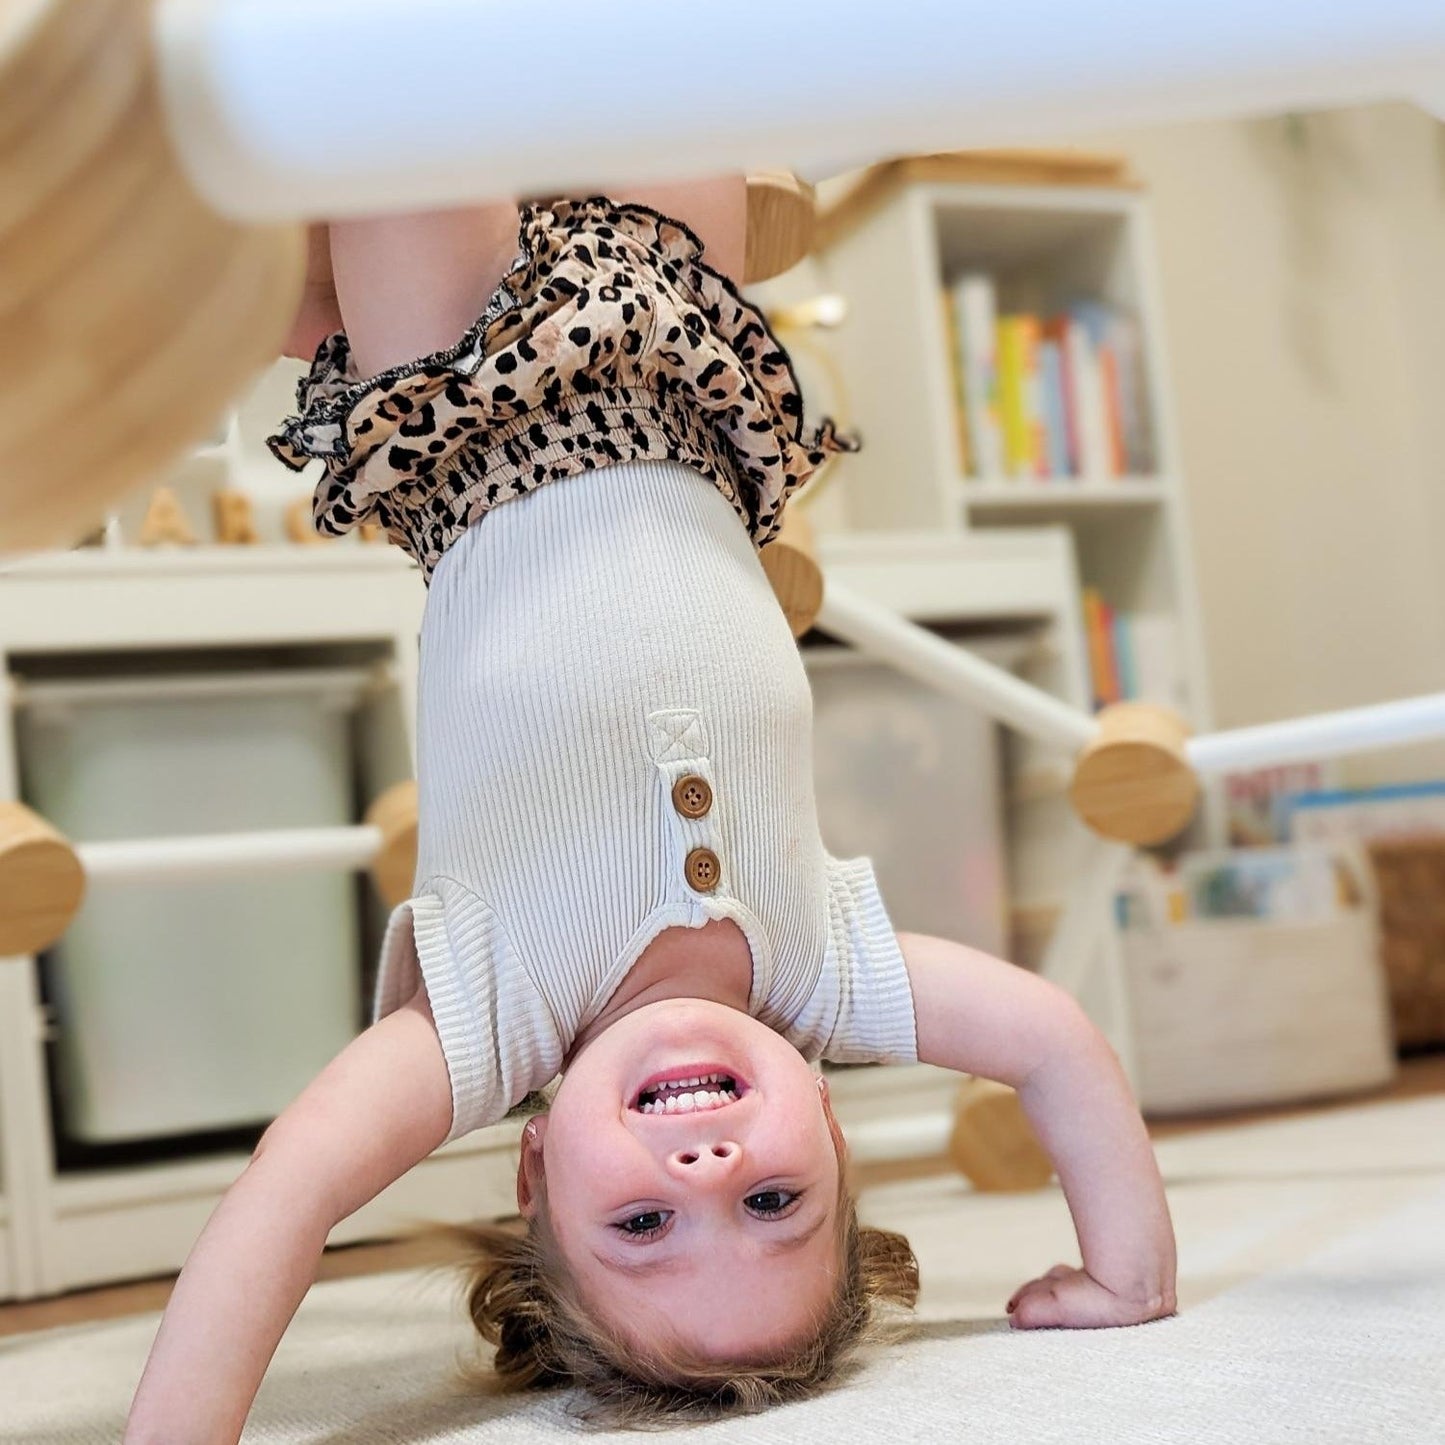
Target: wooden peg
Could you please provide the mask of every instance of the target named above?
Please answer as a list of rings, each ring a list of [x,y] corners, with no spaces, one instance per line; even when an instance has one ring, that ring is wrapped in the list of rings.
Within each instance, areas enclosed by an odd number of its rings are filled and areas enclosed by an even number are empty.
[[[357,530],[361,542],[365,544],[373,544],[386,541],[386,535],[381,525],[373,521],[364,521],[358,525]]]
[[[970,1078],[959,1089],[955,1109],[955,1122],[947,1151],[952,1161],[977,1190],[991,1192],[1021,1192],[1045,1187],[1053,1175],[1053,1164],[1038,1141],[1014,1089],[993,1080]]]
[[[36,813],[17,801],[0,802],[0,956],[27,955],[47,948],[62,936],[80,905],[85,889],[84,871],[71,844]]]
[[[142,524],[138,539],[141,546],[153,546],[170,543],[184,545],[194,545],[197,539],[174,492],[168,487],[159,487],[154,493]]]
[[[824,584],[822,572],[817,560],[812,529],[795,501],[786,507],[779,534],[759,551],[760,560],[795,637],[800,637],[811,628],[822,605]]]
[[[763,172],[748,176],[747,184],[747,226],[744,272],[745,285],[761,282],[783,273],[799,263],[813,248],[816,225],[815,192],[812,186],[788,172]]]
[[[318,533],[315,529],[313,517],[311,496],[303,496],[295,499],[285,508],[285,531],[291,541],[303,545],[317,545],[333,540]]]
[[[1106,838],[1138,845],[1160,844],[1179,833],[1188,823],[1198,803],[1201,787],[1185,753],[1188,724],[1169,708],[1149,703],[1119,703],[1103,709],[1098,716],[1099,734],[1080,752],[1069,794],[1074,809],[1089,827]]]
[[[390,909],[411,897],[417,858],[418,797],[416,781],[405,781],[388,788],[373,801],[365,816],[365,822],[382,830],[382,842],[370,868],[371,875],[381,897]]]
[[[216,542],[228,545],[255,545],[259,540],[255,525],[251,498],[245,493],[230,489],[218,489],[212,496],[213,514]]]

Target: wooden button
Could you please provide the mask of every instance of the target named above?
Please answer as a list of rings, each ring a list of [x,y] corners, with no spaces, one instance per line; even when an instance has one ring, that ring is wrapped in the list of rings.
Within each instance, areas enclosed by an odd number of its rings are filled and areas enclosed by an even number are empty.
[[[685,859],[685,875],[690,886],[696,891],[709,892],[716,888],[720,880],[721,872],[720,863],[716,854],[709,849],[700,847],[692,850]]]
[[[713,800],[712,789],[705,779],[696,775],[685,775],[677,779],[672,790],[672,800],[675,808],[681,815],[690,819],[699,819],[710,811]]]

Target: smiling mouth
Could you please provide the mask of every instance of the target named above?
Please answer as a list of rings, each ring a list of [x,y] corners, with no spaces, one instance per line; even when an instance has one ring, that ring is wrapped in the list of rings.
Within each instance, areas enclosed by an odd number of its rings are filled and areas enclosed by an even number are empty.
[[[722,1071],[655,1082],[641,1089],[631,1108],[645,1114],[674,1114],[712,1111],[735,1103],[746,1091],[746,1087],[733,1075]]]

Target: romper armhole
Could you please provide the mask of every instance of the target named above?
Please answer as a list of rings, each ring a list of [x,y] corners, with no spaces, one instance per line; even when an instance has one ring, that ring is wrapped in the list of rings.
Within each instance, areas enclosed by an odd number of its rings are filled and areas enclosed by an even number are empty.
[[[917,1063],[917,1030],[911,984],[895,932],[881,896],[870,858],[839,860],[829,856],[825,859],[827,926],[823,961],[814,993],[786,1034],[808,1058],[844,1063],[866,1062]]]
[[[403,1005],[419,984],[425,987],[448,1071],[453,1103],[453,1120],[444,1144],[501,1119],[512,1105],[552,1077],[560,1063],[561,1050],[549,1014],[514,955],[495,911],[453,879],[432,879],[422,891],[393,910],[386,929],[374,996],[373,1017],[376,1022]],[[505,994],[498,991],[498,979],[510,981]]]

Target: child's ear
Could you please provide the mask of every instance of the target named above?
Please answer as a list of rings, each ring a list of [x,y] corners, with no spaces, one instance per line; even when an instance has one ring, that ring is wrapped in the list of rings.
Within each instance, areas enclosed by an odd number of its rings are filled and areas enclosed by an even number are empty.
[[[846,1162],[847,1148],[846,1141],[841,1127],[832,1109],[828,1081],[820,1074],[816,1079],[816,1084],[819,1090],[824,1114],[831,1137],[841,1165]]]
[[[519,1214],[530,1221],[536,1214],[545,1178],[542,1148],[542,1142],[548,1121],[546,1113],[530,1118],[523,1128],[517,1180],[517,1199]]]

